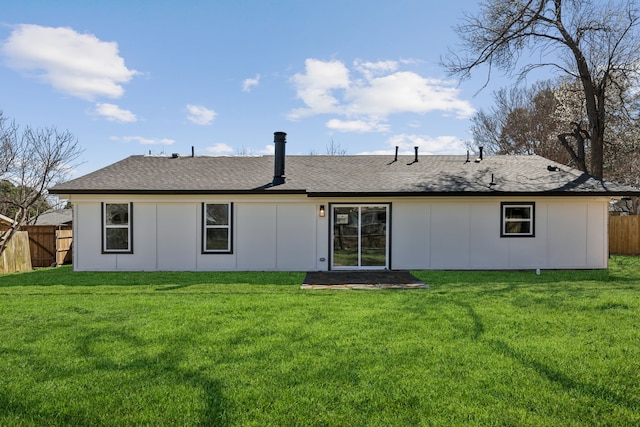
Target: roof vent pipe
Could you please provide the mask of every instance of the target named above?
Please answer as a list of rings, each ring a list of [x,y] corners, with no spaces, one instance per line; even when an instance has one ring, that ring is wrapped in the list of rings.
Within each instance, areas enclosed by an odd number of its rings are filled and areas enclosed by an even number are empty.
[[[479,159],[482,160],[483,160],[483,146],[480,146],[479,149]]]
[[[386,164],[389,165],[390,165],[396,162],[397,162],[398,158],[398,151],[399,147],[397,145],[395,148],[395,156],[393,160]]]
[[[413,161],[409,163],[406,164],[408,165],[413,165],[413,164],[418,162],[418,151],[419,147],[417,146],[414,147],[415,153],[415,157]]]
[[[272,185],[280,185],[285,183],[285,156],[286,132],[274,132],[274,142],[275,146],[274,161],[274,175]]]

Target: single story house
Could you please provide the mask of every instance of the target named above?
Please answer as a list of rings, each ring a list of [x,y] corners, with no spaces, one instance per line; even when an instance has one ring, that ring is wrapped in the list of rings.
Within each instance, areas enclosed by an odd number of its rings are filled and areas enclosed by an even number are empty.
[[[275,156],[247,157],[223,157],[193,156],[133,156],[82,177],[55,186],[49,191],[73,202],[74,269],[80,271],[188,270],[193,271],[308,271],[382,269],[600,269],[608,266],[608,210],[611,197],[640,194],[638,189],[598,179],[538,156],[464,156],[421,156],[416,148],[415,155],[285,156],[286,133],[275,132]]]

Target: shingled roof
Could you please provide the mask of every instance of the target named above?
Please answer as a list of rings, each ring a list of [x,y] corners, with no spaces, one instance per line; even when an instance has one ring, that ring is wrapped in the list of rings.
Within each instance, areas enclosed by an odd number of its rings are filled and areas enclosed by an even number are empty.
[[[286,156],[285,183],[273,186],[274,156],[242,157],[221,157],[199,156],[190,157],[132,156],[94,172],[51,188],[50,193],[57,194],[243,194],[297,193],[312,196],[331,196],[336,197],[378,195],[411,196],[469,195],[604,195],[609,196],[640,195],[640,190],[632,187],[594,178],[579,171],[538,156],[486,156],[481,160],[468,160],[466,156],[420,156],[417,162],[415,156],[382,156],[378,155],[336,156]]]

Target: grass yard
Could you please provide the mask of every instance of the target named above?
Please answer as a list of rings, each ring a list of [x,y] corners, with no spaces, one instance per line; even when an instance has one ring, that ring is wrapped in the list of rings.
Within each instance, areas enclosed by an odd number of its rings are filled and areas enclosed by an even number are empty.
[[[613,426],[640,425],[640,257],[614,257],[609,271],[543,271],[539,277],[533,272],[413,272],[432,287],[428,290],[346,291],[299,290],[304,273],[74,273],[67,267],[0,276],[0,425],[86,425],[339,426],[372,425]]]

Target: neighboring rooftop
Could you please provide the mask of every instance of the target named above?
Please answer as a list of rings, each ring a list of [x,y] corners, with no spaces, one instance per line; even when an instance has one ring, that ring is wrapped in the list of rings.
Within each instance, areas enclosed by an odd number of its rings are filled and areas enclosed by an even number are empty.
[[[274,167],[274,156],[246,157],[212,157],[204,156],[186,157],[132,156],[97,171],[53,187],[50,192],[56,194],[175,194],[298,193],[313,196],[386,195],[409,196],[520,194],[559,195],[640,195],[639,189],[594,178],[579,171],[538,156],[485,156],[482,161],[471,158],[469,162],[466,156],[418,156],[399,156],[394,160],[394,155],[316,156],[294,156],[286,156],[285,184],[273,185]]]
[[[71,225],[73,216],[72,209],[51,209],[39,215],[36,221],[35,225]]]

